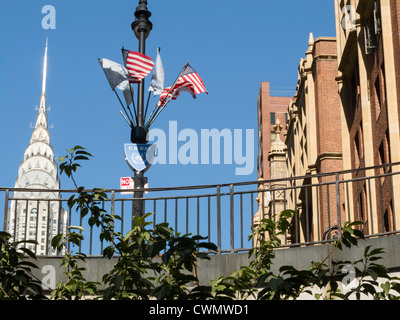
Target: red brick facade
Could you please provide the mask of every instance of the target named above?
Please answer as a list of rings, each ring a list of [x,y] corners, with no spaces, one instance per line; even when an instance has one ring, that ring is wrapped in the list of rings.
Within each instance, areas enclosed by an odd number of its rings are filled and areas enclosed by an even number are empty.
[[[289,107],[290,113],[290,120],[286,142],[288,146],[288,162],[289,176],[293,177],[307,175],[336,172],[342,170],[342,151],[340,103],[336,78],[338,70],[336,42],[334,38],[319,38],[314,41],[311,37],[305,60],[300,63],[300,73],[296,96],[293,105]],[[335,176],[330,175],[317,178],[303,179],[302,186],[318,183],[325,184],[314,188],[306,187],[291,192],[291,205],[299,212],[302,237],[307,241],[314,241],[322,238],[324,231],[337,224],[336,205],[336,184],[326,184],[335,180]]]
[[[343,170],[342,159],[342,141],[340,133],[341,124],[340,106],[336,80],[338,70],[336,41],[316,41],[314,47],[315,68],[313,73],[315,84],[316,114],[317,122],[316,120],[317,143],[318,155],[316,165],[316,173],[329,173]],[[336,202],[336,187],[333,183],[328,186],[319,188],[320,218],[321,232],[325,231],[331,226],[337,225]],[[331,182],[335,180],[335,176],[319,177],[319,183]],[[343,193],[341,197],[343,200]]]
[[[270,171],[268,158],[268,154],[271,148],[271,142],[273,138],[271,136],[275,122],[278,118],[283,127],[283,130],[281,134],[281,139],[283,142],[286,125],[286,117],[288,105],[291,98],[289,97],[270,96],[270,86],[269,82],[261,82],[258,100],[258,137],[259,141],[258,160],[258,178],[261,179],[266,180],[270,179]],[[270,119],[274,115],[276,119]]]

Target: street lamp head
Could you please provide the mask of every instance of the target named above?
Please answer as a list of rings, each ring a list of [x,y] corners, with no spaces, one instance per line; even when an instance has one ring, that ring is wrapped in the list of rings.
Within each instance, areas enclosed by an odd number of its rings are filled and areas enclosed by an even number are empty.
[[[134,32],[137,39],[140,39],[140,33],[143,32],[146,40],[149,35],[152,28],[152,24],[149,20],[151,13],[147,8],[147,0],[139,0],[139,4],[134,14],[135,14],[135,20],[131,25],[132,29]]]

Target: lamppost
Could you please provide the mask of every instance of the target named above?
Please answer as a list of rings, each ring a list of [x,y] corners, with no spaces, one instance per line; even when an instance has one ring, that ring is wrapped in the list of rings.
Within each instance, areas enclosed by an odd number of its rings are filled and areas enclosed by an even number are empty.
[[[121,49],[125,66],[105,58],[98,60],[107,78],[109,83],[125,113],[119,111],[131,128],[131,144],[124,144],[125,158],[128,164],[134,172],[134,198],[132,212],[133,216],[142,216],[144,212],[144,201],[143,197],[144,185],[144,174],[149,168],[155,158],[156,150],[156,143],[148,144],[148,130],[155,120],[170,101],[175,99],[179,96],[181,91],[189,92],[194,99],[197,94],[204,92],[208,93],[201,78],[187,61],[172,86],[164,87],[164,72],[158,48],[156,62],[149,57],[145,55],[145,42],[152,29],[152,24],[149,20],[151,13],[147,8],[147,0],[140,0],[135,12],[135,19],[131,25],[133,31],[139,42],[138,52]],[[160,98],[146,121],[147,110],[151,91]],[[144,107],[145,78],[153,70],[146,109]],[[131,83],[138,83],[137,103],[135,106],[132,86]],[[116,89],[122,91],[126,102],[126,107],[117,93]],[[129,107],[133,104],[134,115]]]
[[[145,54],[145,42],[152,29],[152,24],[149,20],[151,13],[147,8],[147,0],[140,0],[135,12],[135,19],[131,26],[137,39],[139,40],[139,53]],[[138,85],[137,115],[137,125],[131,129],[131,142],[137,144],[144,144],[148,142],[147,137],[148,130],[144,126],[145,117],[144,112],[144,101],[145,79],[142,79]],[[134,191],[134,198],[138,198],[141,200],[134,200],[133,215],[138,216],[142,216],[144,213],[144,208],[143,191]],[[143,171],[134,170],[134,189],[144,189],[144,176]]]
[[[147,8],[147,0],[140,0],[135,12],[135,21],[131,25],[133,31],[136,37],[139,41],[139,53],[145,54],[145,42],[150,33],[152,29],[152,24],[149,20],[151,13]],[[138,89],[137,116],[138,122],[136,127],[132,128],[131,135],[131,139],[132,143],[147,143],[147,130],[144,126],[144,91],[145,87],[144,80],[144,78],[138,85]]]

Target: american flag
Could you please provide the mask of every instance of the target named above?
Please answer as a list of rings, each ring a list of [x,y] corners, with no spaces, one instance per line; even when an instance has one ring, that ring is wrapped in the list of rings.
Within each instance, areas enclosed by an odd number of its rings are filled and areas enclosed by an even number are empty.
[[[143,54],[136,52],[128,50],[122,49],[123,58],[125,66],[128,71],[130,75],[129,81],[132,83],[138,83],[149,74],[152,70],[154,63],[151,58]]]
[[[179,95],[181,90],[190,92],[195,99],[195,95],[199,94],[203,92],[208,93],[202,80],[193,68],[188,64],[187,64],[171,90],[169,89],[172,87],[165,88],[160,96],[160,99],[158,105],[160,107],[164,105],[168,98],[175,100]]]

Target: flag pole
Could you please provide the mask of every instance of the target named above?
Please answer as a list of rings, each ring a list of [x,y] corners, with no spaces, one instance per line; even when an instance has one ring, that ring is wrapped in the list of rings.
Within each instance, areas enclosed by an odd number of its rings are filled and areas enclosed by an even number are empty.
[[[115,90],[115,89],[113,90],[119,101],[122,107],[126,114],[126,115],[129,119],[130,121],[130,125],[132,129],[133,126],[133,122],[132,120],[134,119],[130,119],[128,114],[118,94]]]
[[[176,83],[181,76],[184,71],[188,65],[189,63],[189,61],[187,61],[173,84],[168,91],[166,96],[163,100],[163,104],[165,100],[167,100],[165,104],[161,107],[159,107],[159,108],[152,118],[150,116],[146,125],[144,126],[148,129],[158,116],[160,113],[171,99],[172,95],[168,100],[168,96],[174,87]],[[153,109],[152,116],[157,107],[157,104],[156,107]]]
[[[131,94],[133,106],[136,122],[137,124],[138,122],[137,116],[135,103],[134,101],[134,97],[132,89],[132,85],[129,83],[129,86]],[[128,108],[133,119],[133,117],[132,112],[129,107],[128,105]],[[129,80],[127,81],[129,82]]]
[[[147,102],[145,111],[144,116],[144,120],[146,117],[147,113],[150,99],[151,95],[151,91],[149,91]]]
[[[132,125],[122,111],[120,109],[120,113],[126,121],[131,128],[132,128]]]

